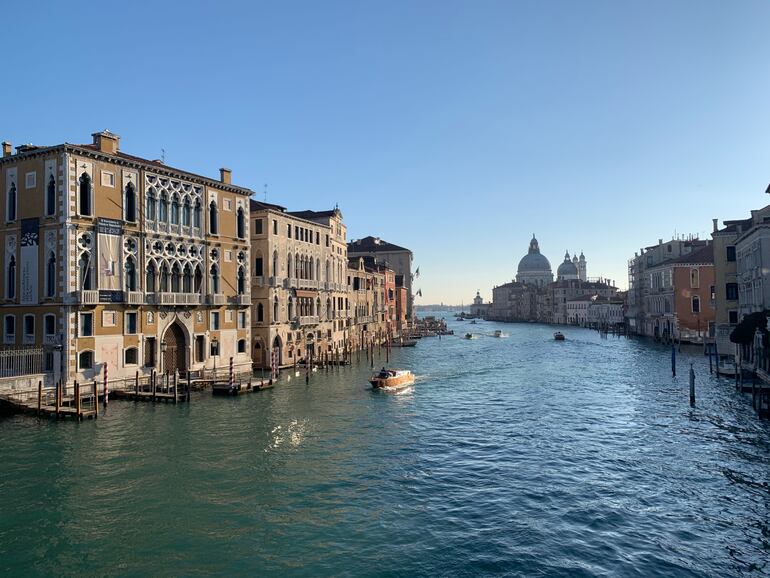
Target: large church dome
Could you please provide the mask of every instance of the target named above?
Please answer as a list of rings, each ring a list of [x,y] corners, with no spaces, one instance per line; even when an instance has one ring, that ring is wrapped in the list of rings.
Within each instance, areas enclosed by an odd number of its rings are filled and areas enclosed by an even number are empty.
[[[551,282],[553,278],[550,262],[545,256],[540,253],[539,245],[537,240],[534,235],[530,243],[528,253],[520,260],[517,271],[517,281],[524,283],[531,283],[539,285],[543,285]]]
[[[565,259],[563,263],[561,263],[557,270],[557,278],[561,280],[578,279],[579,277],[578,267],[576,265],[570,258],[568,251],[565,255]]]

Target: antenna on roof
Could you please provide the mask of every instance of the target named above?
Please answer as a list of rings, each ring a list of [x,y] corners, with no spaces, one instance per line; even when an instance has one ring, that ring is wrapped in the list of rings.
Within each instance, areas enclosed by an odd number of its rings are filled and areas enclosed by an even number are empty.
[[[265,182],[264,187],[264,201],[267,202],[267,198],[268,192],[267,193],[268,186]]]
[[[161,161],[164,165],[165,163],[165,150],[163,147],[161,150]]]

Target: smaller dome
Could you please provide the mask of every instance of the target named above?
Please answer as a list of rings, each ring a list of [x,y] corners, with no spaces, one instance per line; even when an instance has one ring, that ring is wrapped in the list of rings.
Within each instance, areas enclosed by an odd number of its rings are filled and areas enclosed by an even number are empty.
[[[568,252],[566,252],[564,260],[562,264],[558,267],[557,272],[557,277],[562,278],[572,277],[576,277],[578,274],[577,261],[573,262]]]

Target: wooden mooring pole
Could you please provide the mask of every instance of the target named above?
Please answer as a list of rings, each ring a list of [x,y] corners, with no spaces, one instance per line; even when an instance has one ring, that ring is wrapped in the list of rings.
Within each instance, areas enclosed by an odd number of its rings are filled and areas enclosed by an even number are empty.
[[[671,359],[672,377],[676,377],[676,350],[675,346],[672,341],[671,355]]]
[[[693,368],[693,364],[691,362],[690,367],[689,375],[690,397],[690,405],[693,406],[695,405],[695,373]]]
[[[94,414],[94,418],[98,418],[99,399],[98,398],[98,385],[96,380],[94,380],[93,385],[93,394]],[[105,390],[105,397],[106,395],[106,388]],[[106,387],[106,381],[105,383],[105,389]]]

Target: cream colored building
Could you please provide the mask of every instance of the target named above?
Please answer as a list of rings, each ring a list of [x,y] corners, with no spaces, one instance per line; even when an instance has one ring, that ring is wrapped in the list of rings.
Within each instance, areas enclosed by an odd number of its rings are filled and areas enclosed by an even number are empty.
[[[340,210],[289,212],[282,207],[252,200],[250,204],[252,256],[252,333],[251,356],[256,367],[271,367],[273,356],[278,367],[289,366],[311,356],[316,359],[345,349],[350,333],[347,326],[350,322],[347,282],[347,253],[346,230]]]
[[[66,382],[91,380],[102,374],[107,363],[111,379],[166,371],[173,372],[225,366],[232,357],[237,368],[250,369],[249,273],[250,257],[248,201],[252,191],[232,184],[229,170],[221,168],[219,181],[124,153],[118,135],[105,131],[94,134],[90,145],[17,146],[15,155],[9,143],[4,143],[0,169],[3,286],[2,305],[4,347],[38,346],[57,353],[46,357],[46,372]]]

